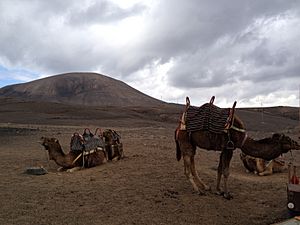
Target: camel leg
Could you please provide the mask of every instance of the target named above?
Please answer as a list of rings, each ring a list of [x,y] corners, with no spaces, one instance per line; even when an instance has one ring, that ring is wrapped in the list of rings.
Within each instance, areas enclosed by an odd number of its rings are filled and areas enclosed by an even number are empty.
[[[192,173],[191,156],[187,155],[185,155],[183,156],[184,162],[184,169],[185,175],[192,185],[195,192],[199,193],[200,194],[204,194],[204,192],[200,189],[198,187],[195,181]]]
[[[263,172],[264,170],[265,172],[265,164],[263,159],[257,158],[255,159],[256,165],[256,170],[254,172],[255,174],[259,174]]]
[[[70,173],[81,170],[83,168],[81,167],[74,167],[70,169],[65,170],[67,171],[65,172],[70,172]]]
[[[231,161],[233,155],[233,151],[228,149],[224,149],[221,153],[220,158],[218,169],[217,181],[217,185],[216,190],[217,190],[217,194],[222,195],[227,199],[231,199],[233,196],[229,193],[228,189],[228,185],[229,171],[230,160]],[[220,184],[222,176],[223,174],[224,178],[223,176],[224,182],[224,192],[221,191]]]
[[[208,186],[200,179],[195,166],[194,154],[191,158],[191,171],[194,178],[195,182],[199,188],[204,190],[206,191],[211,190],[210,186]]]
[[[273,162],[274,161],[270,162],[266,168],[262,172],[258,173],[259,176],[263,176],[272,175],[273,173]]]
[[[61,172],[66,171],[66,169],[62,167],[59,167],[57,170],[57,172]]]

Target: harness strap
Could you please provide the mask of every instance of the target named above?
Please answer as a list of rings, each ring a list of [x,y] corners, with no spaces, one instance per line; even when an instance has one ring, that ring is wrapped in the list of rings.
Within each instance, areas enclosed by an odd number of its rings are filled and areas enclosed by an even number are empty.
[[[88,151],[84,151],[83,155],[85,156],[93,153],[104,149],[101,147],[96,147],[98,148]]]
[[[98,148],[88,151],[84,151],[84,152],[79,154],[74,160],[72,163],[73,164],[83,155],[84,156],[94,153],[98,151],[105,150],[101,147],[96,147]],[[83,161],[84,163],[84,158]]]
[[[82,153],[80,153],[74,160],[72,163],[73,165],[82,155]]]
[[[248,137],[247,133],[246,132],[243,140],[241,144],[241,147],[244,145]]]
[[[265,168],[269,166],[273,161],[274,160],[272,160],[268,161],[268,162],[265,166]]]
[[[241,128],[236,127],[233,125],[228,129],[232,128],[231,129],[244,133],[246,132],[246,130]]]

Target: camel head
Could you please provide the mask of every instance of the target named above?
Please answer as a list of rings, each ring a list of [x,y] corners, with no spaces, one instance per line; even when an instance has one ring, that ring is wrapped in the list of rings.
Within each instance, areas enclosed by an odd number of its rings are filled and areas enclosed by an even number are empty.
[[[50,143],[55,143],[59,144],[59,142],[56,138],[52,138],[42,137],[41,138],[39,142],[41,145],[45,147],[45,150],[49,150],[49,147]]]
[[[61,149],[61,147],[59,143],[58,139],[54,138],[41,137],[40,141],[39,142],[43,147],[44,145],[45,150],[49,151],[51,147],[52,148]],[[51,155],[49,152],[50,160],[54,158],[51,157]]]
[[[296,150],[300,150],[300,145],[295,141],[289,137],[283,134],[275,133],[274,135],[273,133],[272,140],[273,140],[279,144],[281,145],[282,153],[286,153],[291,150],[295,149]]]

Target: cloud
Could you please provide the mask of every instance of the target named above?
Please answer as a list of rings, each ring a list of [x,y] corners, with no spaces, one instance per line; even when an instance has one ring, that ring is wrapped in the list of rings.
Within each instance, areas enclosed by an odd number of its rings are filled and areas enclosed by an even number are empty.
[[[188,1],[172,0],[155,1],[151,0],[140,1],[133,0],[125,6],[124,1],[93,0],[75,1],[38,1],[4,0],[0,2],[0,65],[13,71],[15,67],[29,71],[33,71],[39,76],[43,76],[73,71],[93,71],[113,76],[154,97],[168,101],[179,102],[184,101],[186,95],[191,96],[191,100],[196,99],[197,104],[208,101],[212,95],[217,95],[221,104],[227,104],[239,99],[245,104],[253,105],[258,95],[265,99],[275,98],[273,104],[282,103],[280,96],[284,96],[288,104],[298,104],[294,97],[300,83],[299,48],[300,29],[296,29],[300,21],[300,2],[292,0],[233,1],[192,0]],[[0,79],[7,75],[0,72]],[[273,102],[268,100],[268,104]]]
[[[145,6],[141,4],[136,4],[129,8],[124,9],[120,7],[116,4],[109,1],[104,0],[100,1],[92,2],[85,7],[80,6],[75,8],[72,12],[70,12],[68,17],[67,22],[74,26],[83,25],[88,25],[102,23],[109,23],[118,22],[124,19],[141,13],[145,10]]]

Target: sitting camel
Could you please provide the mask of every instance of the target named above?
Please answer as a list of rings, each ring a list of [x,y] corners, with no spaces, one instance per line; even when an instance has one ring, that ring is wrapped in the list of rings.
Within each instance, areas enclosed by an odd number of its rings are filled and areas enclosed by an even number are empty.
[[[106,129],[108,130],[103,131],[102,135],[105,143],[105,147],[108,155],[108,160],[112,160],[113,161],[122,159],[124,156],[123,149],[123,145],[121,141],[121,136],[115,131],[110,129]]]
[[[208,150],[221,151],[217,175],[216,193],[227,199],[231,199],[232,197],[228,190],[229,167],[233,154],[233,149],[240,148],[246,154],[255,157],[261,158],[267,160],[272,160],[293,149],[300,149],[300,145],[295,141],[283,134],[275,134],[270,138],[257,141],[252,139],[248,135],[242,122],[234,113],[235,103],[232,109],[221,109],[214,105],[213,106],[214,96],[210,102],[200,107],[194,107],[190,106],[190,102],[187,96],[187,102],[185,111],[182,115],[179,125],[175,131],[176,153],[178,162],[183,155],[184,165],[184,171],[187,178],[191,183],[196,192],[202,194],[211,189],[199,177],[195,167],[194,157],[196,152],[197,147]],[[220,184],[223,175],[224,181],[224,191],[221,191]]]
[[[245,168],[246,168],[247,172],[254,172],[252,173],[257,174],[260,176],[272,175],[274,173],[278,173],[287,170],[287,167],[284,161],[283,161],[278,158],[268,161],[261,158],[259,158],[253,157],[242,152],[241,151],[240,156],[240,157],[242,161]]]
[[[83,167],[88,168],[97,166],[103,164],[107,162],[107,155],[105,151],[105,148],[100,146],[88,151],[71,151],[67,154],[64,153],[59,142],[56,138],[52,138],[42,137],[41,140],[41,145],[43,145],[48,152],[50,160],[55,160],[56,164],[62,167],[62,169],[66,170],[70,172],[81,169]],[[80,135],[77,136],[80,138]]]

